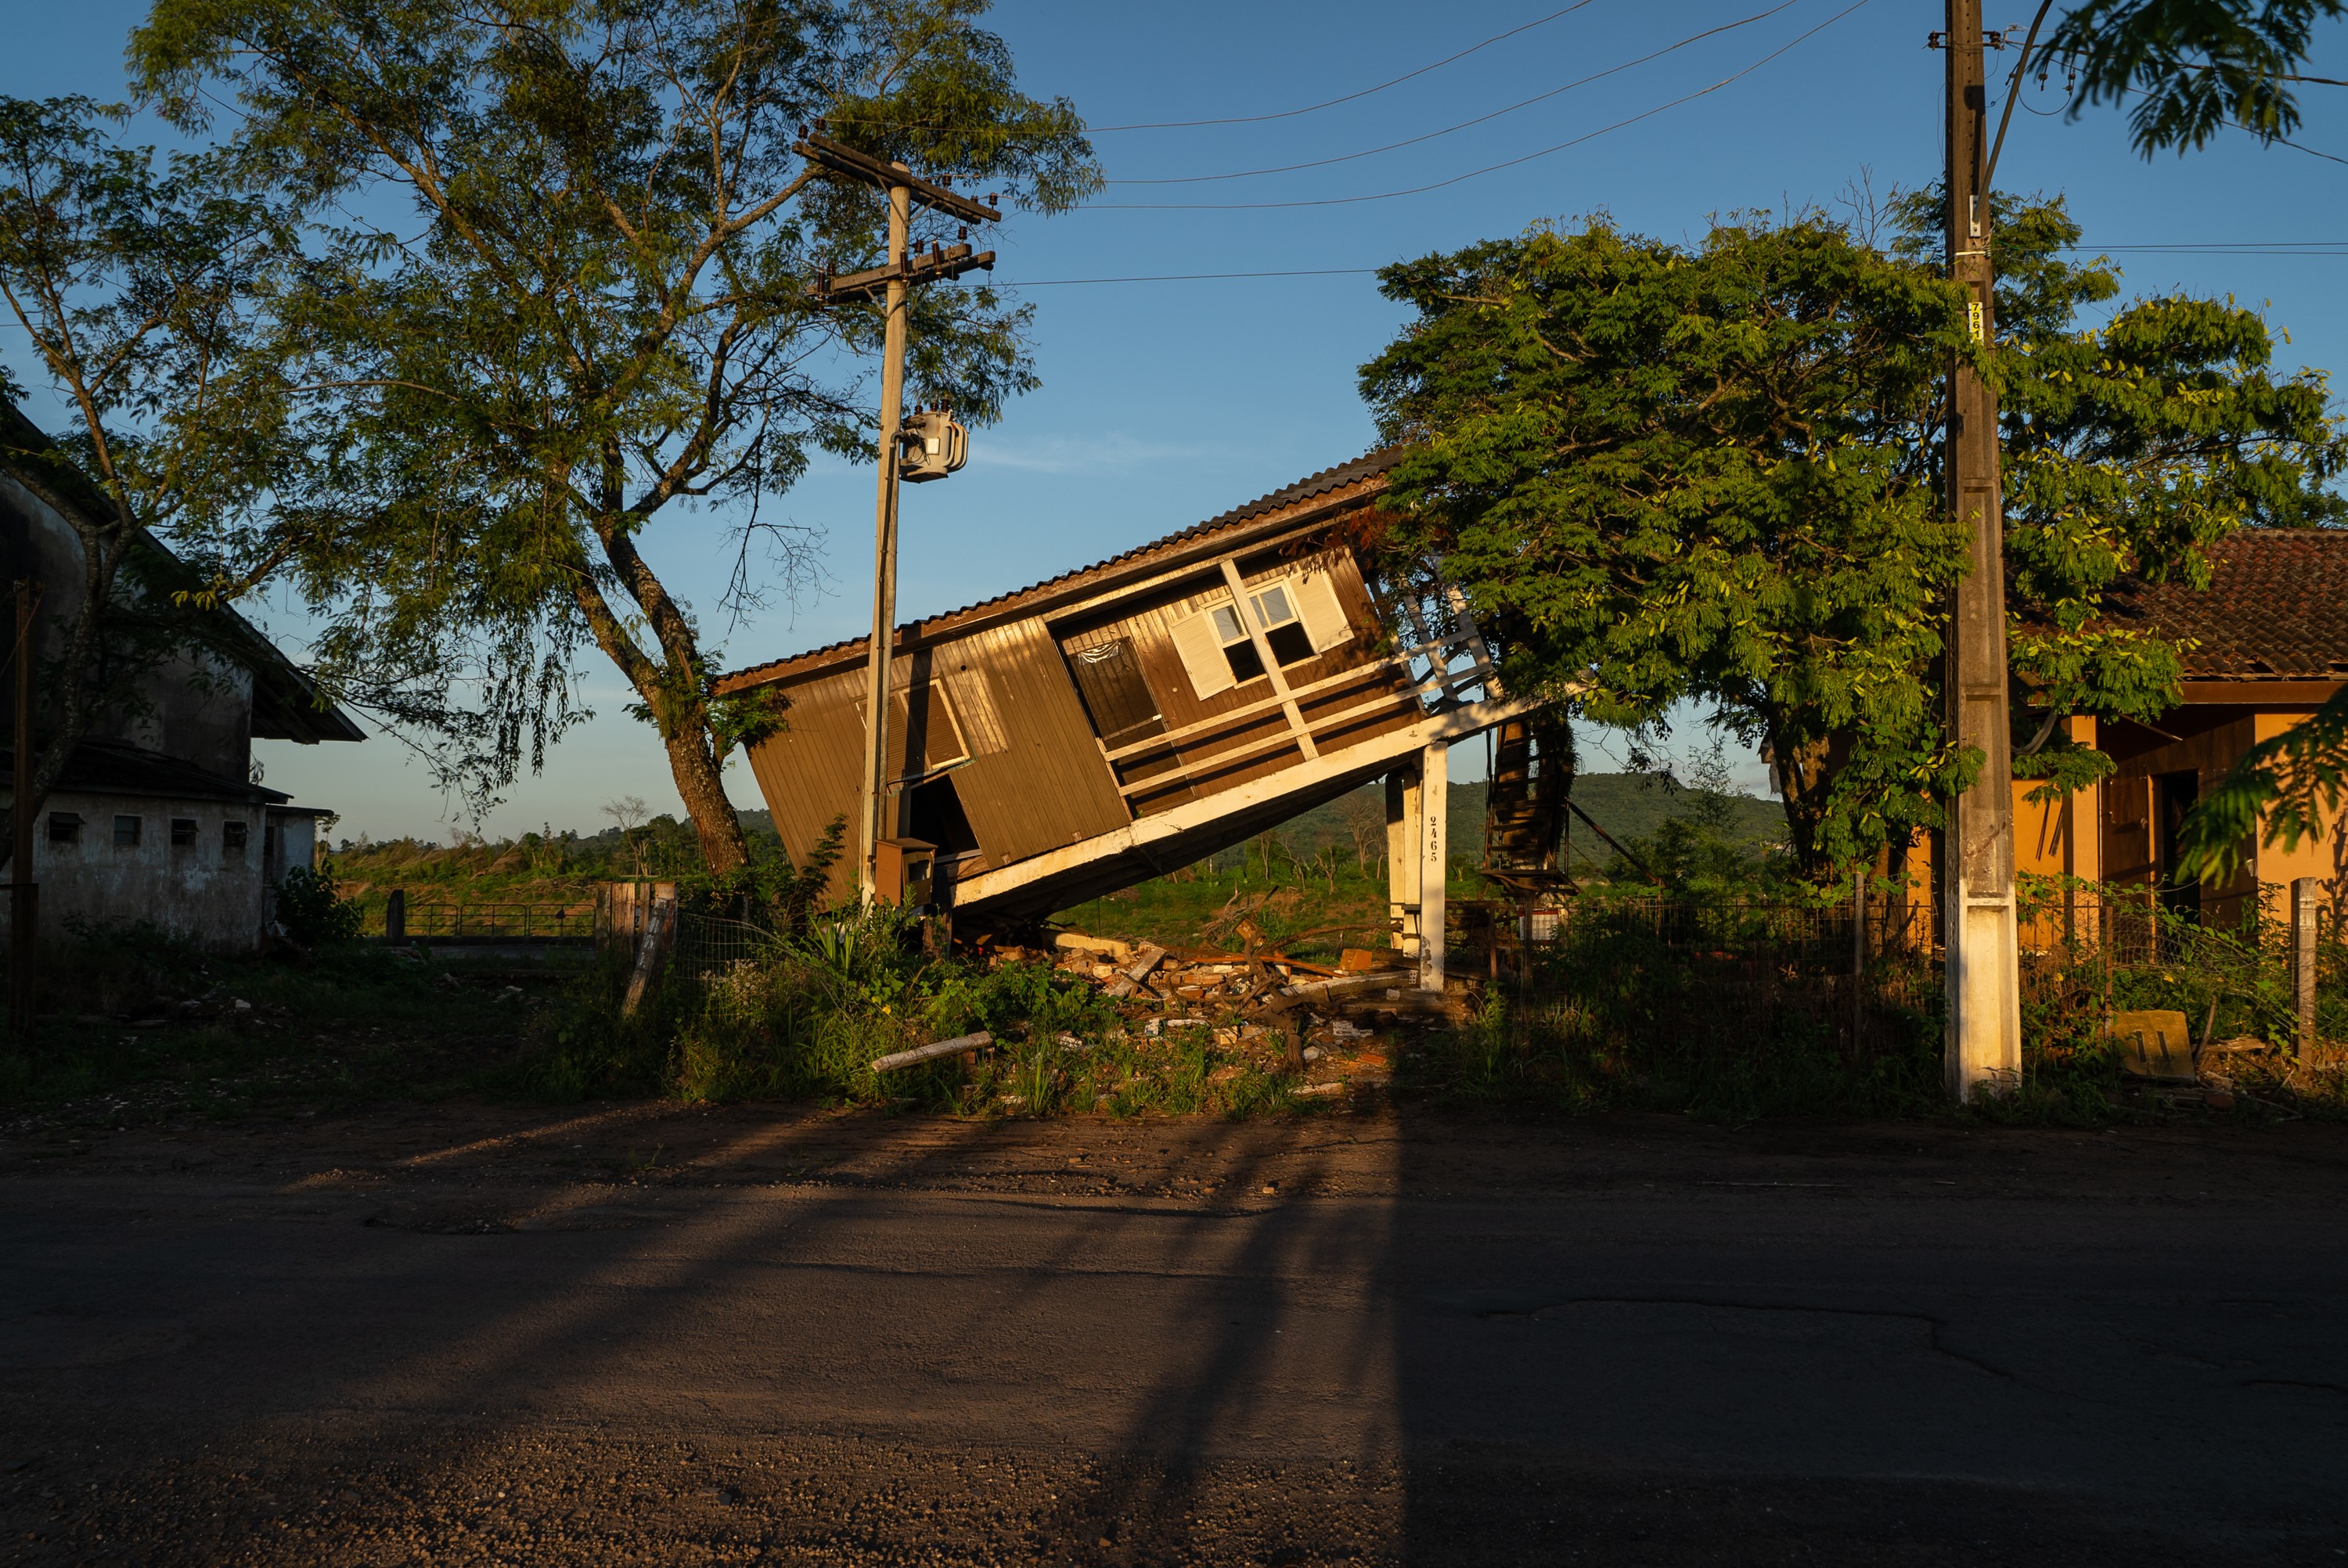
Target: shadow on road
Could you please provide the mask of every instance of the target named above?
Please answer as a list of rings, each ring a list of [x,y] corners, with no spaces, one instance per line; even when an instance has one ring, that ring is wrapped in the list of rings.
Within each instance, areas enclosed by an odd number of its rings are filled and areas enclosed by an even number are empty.
[[[751,1108],[714,1115],[617,1109],[441,1128],[355,1169],[326,1161],[333,1128],[266,1181],[150,1163],[60,1177],[20,1175],[0,1225],[0,1382],[16,1416],[0,1513],[24,1563],[863,1562],[1062,1563],[2330,1562],[2348,1541],[2348,1359],[2335,1330],[2348,1280],[2339,1215],[2348,1144],[2315,1132],[2268,1152],[2259,1182],[2224,1184],[2211,1152],[1887,1129],[1740,1134],[1674,1125],[1354,1110],[1276,1123],[858,1122]]]

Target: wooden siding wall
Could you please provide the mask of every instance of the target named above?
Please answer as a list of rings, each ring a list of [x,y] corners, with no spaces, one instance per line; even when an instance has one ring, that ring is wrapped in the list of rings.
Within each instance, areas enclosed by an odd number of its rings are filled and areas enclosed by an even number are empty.
[[[1107,614],[1068,622],[1056,628],[1060,651],[1067,656],[1121,638],[1128,641],[1169,732],[1247,707],[1271,695],[1269,679],[1262,676],[1203,700],[1199,699],[1170,633],[1175,623],[1231,600],[1218,569],[1206,567],[1195,578]],[[1293,560],[1269,551],[1240,560],[1242,578],[1251,587],[1316,570],[1328,574],[1354,637],[1282,670],[1290,687],[1302,687],[1352,668],[1363,670],[1363,677],[1303,700],[1299,705],[1308,722],[1365,702],[1378,692],[1405,692],[1409,682],[1378,655],[1379,620],[1351,551],[1334,549]],[[1293,744],[1256,750],[1234,764],[1216,769],[1212,757],[1286,733],[1285,714],[1277,708],[1175,747],[1189,776],[1169,775],[1166,791],[1133,796],[1138,815],[1258,779],[1294,764],[1301,755]],[[1389,712],[1371,714],[1316,738],[1323,751],[1334,750],[1412,723],[1420,716],[1415,706],[1396,702]],[[1165,771],[1160,752],[1127,776],[1157,776]]]
[[[961,801],[990,868],[1114,830],[1129,821],[1074,683],[1050,632],[1040,619],[1029,619],[988,629],[938,650],[939,661],[954,665],[953,675],[983,676],[996,694],[1008,742],[1005,751],[975,762],[954,775]]]
[[[2159,843],[2157,776],[2176,773],[2193,773],[2199,794],[2208,794],[2255,738],[2255,723],[2249,712],[2206,712],[2209,727],[2169,743],[2118,757],[2116,773],[2102,785],[2106,803],[2104,868],[2107,880],[2150,884],[2155,878]],[[2228,882],[2201,890],[2202,918],[2213,924],[2230,925],[2240,918],[2245,900],[2259,882],[2255,850],[2249,865]]]
[[[906,695],[891,708],[888,757],[892,776],[905,776],[905,703],[920,715],[931,760],[964,749],[970,759],[948,774],[981,847],[983,867],[995,866],[1114,829],[1129,821],[1056,644],[1040,619],[985,630],[970,637],[898,657],[891,669],[892,689]],[[849,851],[834,878],[834,894],[842,897],[853,884],[856,802],[862,782],[864,671],[858,667],[788,689],[788,729],[749,749],[750,765],[788,853],[803,859],[835,816],[850,816]]]

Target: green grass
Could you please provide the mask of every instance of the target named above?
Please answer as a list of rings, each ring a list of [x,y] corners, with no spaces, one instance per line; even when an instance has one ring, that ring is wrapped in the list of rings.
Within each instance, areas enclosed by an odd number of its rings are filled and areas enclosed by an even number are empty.
[[[622,1017],[624,970],[613,961],[576,980],[540,1019],[532,1046],[500,1081],[504,1091],[553,1101],[632,1093],[714,1102],[764,1099],[922,1109],[968,1115],[1262,1113],[1292,1103],[1285,1036],[1204,1006],[1205,1024],[1153,1036],[1121,1015],[1091,983],[1042,963],[958,958],[928,960],[908,948],[884,911],[851,941],[788,947],[667,986],[633,1019]],[[967,1064],[956,1057],[883,1075],[870,1071],[871,1061],[912,1045],[984,1030],[995,1041]]]

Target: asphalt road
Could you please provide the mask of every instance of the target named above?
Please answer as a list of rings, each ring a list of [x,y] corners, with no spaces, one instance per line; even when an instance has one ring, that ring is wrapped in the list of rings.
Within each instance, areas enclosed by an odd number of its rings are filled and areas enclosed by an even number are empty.
[[[1410,1126],[1388,1116],[1283,1128],[1066,1126],[994,1135],[903,1123],[842,1134],[743,1114],[673,1128],[685,1153],[598,1153],[582,1122],[404,1126],[355,1165],[330,1163],[336,1130],[133,1136],[54,1160],[23,1139],[0,1168],[0,1557],[28,1563],[2348,1563],[2348,1138],[2305,1126],[2224,1138],[1876,1131],[1745,1138],[1659,1125]]]

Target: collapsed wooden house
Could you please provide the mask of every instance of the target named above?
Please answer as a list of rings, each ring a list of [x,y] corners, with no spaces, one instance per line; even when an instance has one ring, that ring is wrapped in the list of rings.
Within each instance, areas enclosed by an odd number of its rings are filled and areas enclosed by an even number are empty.
[[[1036,917],[1197,861],[1375,779],[1386,779],[1391,899],[1403,948],[1420,956],[1423,983],[1441,984],[1447,748],[1533,707],[1501,693],[1489,653],[1459,597],[1438,583],[1382,580],[1354,543],[1400,453],[1389,449],[1323,472],[1253,502],[1091,567],[895,630],[886,767],[910,899],[972,912]],[[769,688],[782,694],[787,728],[750,747],[748,760],[788,850],[802,858],[839,820],[853,825],[862,780],[866,639],[858,638],[725,676],[721,695]],[[833,891],[847,896],[856,867],[840,866]]]

